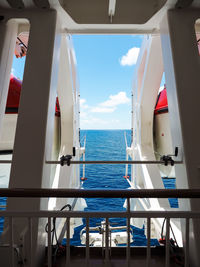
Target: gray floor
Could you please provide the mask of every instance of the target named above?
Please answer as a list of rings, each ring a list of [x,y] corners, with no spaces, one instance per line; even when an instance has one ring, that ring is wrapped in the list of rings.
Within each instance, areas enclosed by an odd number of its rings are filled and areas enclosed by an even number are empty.
[[[82,267],[86,266],[85,251],[85,247],[71,247],[71,253],[70,262],[68,266],[66,263],[66,253],[64,250],[62,255],[58,256],[56,261],[51,267],[62,267],[66,266],[75,267]],[[126,248],[112,248],[110,259],[110,262],[108,266],[113,267],[118,267],[127,266],[126,257]],[[146,258],[146,248],[140,248],[131,248],[130,266],[139,267],[147,267]],[[151,248],[151,257],[150,266],[154,267],[158,267],[165,266],[165,252],[164,248]],[[104,258],[102,255],[102,248],[90,248],[90,252],[89,267],[97,267],[106,266]],[[171,255],[170,267],[180,267],[181,265],[176,263],[177,258]],[[182,251],[181,248],[178,252],[179,255],[182,255]]]

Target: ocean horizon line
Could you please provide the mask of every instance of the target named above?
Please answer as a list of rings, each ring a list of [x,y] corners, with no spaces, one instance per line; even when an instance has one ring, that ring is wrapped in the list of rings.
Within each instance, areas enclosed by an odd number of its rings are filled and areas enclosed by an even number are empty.
[[[131,130],[131,128],[129,129],[81,129],[80,127],[80,130],[88,130],[86,131],[90,130],[93,131],[91,130],[98,131],[96,130],[101,131],[112,131],[117,130],[115,131],[120,130]]]

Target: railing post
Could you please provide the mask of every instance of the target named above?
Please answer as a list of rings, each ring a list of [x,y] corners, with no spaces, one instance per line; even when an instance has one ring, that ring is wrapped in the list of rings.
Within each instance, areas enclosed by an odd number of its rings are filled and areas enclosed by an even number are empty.
[[[186,218],[186,222],[185,235],[185,265],[183,266],[188,267],[189,267],[189,218]]]
[[[89,265],[89,259],[90,255],[89,252],[90,254],[89,247],[89,219],[90,218],[86,217],[86,266],[88,267]]]
[[[30,248],[30,267],[34,266],[33,265],[32,256],[32,219],[30,216],[28,219],[28,224],[29,234]]]
[[[127,198],[127,244],[126,257],[127,267],[131,266],[130,265],[130,198]]]
[[[68,266],[70,266],[70,219],[71,218],[67,217],[66,222],[66,266],[70,267]]]
[[[147,261],[146,266],[149,267],[150,267],[151,253],[151,246],[150,248],[151,244],[151,218],[148,217],[147,220]]]
[[[169,267],[170,265],[170,259],[169,248],[170,244],[169,241],[170,243],[169,237],[170,239],[170,218],[166,218],[166,241],[165,239],[166,244],[165,259],[165,267]]]
[[[52,265],[52,249],[51,244],[52,246],[51,241],[51,217],[48,217],[48,267],[51,267]]]
[[[109,267],[109,220],[107,216],[106,218],[106,222],[105,237],[105,266],[108,267]]]
[[[9,217],[9,225],[10,233],[9,237],[10,241],[9,243],[10,247],[10,254],[11,266],[14,267],[14,255],[13,240],[13,217]]]

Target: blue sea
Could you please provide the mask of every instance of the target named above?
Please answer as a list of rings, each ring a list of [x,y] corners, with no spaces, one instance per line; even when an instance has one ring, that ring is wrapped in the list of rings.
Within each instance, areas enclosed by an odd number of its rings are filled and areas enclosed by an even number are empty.
[[[83,146],[84,138],[86,135],[86,160],[126,160],[126,148],[124,134],[126,131],[127,142],[130,147],[131,141],[131,130],[82,130],[80,137]],[[82,187],[86,189],[124,189],[129,188],[129,184],[123,176],[125,175],[125,165],[99,165],[86,165],[85,170],[85,176],[87,180],[83,182]],[[84,211],[121,211],[125,210],[123,206],[125,200],[123,197],[119,199],[102,199],[98,198],[94,199],[86,199],[87,207]],[[136,227],[132,226],[134,235],[133,238],[134,239],[133,246],[142,246],[146,245],[146,238],[144,234],[144,228],[140,229]],[[85,225],[85,221],[83,219],[83,224],[75,229],[74,235],[71,241],[71,245],[81,246],[80,237],[80,232]],[[109,221],[111,225],[126,225],[126,221],[125,218],[110,218]],[[169,180],[163,179],[163,182],[166,188],[175,188],[175,179],[171,179]],[[90,221],[90,226],[98,226],[103,219],[96,219],[92,218]],[[172,207],[177,207],[178,204],[176,199],[171,199],[170,203]],[[3,218],[0,218],[0,232],[2,231],[3,225]],[[6,201],[5,197],[0,199],[0,204],[5,205]],[[158,240],[151,240],[151,245],[158,245]],[[131,176],[131,168],[129,165],[128,171],[128,175]],[[81,178],[82,176],[82,165],[81,167]]]
[[[126,147],[124,134],[126,134],[128,147],[131,145],[131,130],[81,130],[81,143],[83,144],[84,137],[86,136],[86,160],[126,160]],[[125,165],[86,165],[85,170],[85,176],[87,179],[83,184],[83,188],[88,189],[125,189],[130,187],[126,179],[124,179],[125,173]],[[123,207],[125,199],[124,198],[118,199],[99,199],[101,198],[91,199],[86,199],[87,206],[86,211],[122,211],[126,209]],[[133,237],[134,241],[131,245],[134,246],[146,246],[146,237],[144,234],[144,228],[140,229],[136,227],[132,226],[134,235]],[[71,244],[81,246],[79,233],[84,226],[85,228],[85,221],[83,221],[83,225],[76,228],[73,240],[71,240]],[[126,221],[125,218],[111,218],[109,221],[111,225],[126,225]],[[166,188],[175,188],[175,179],[163,179],[163,183]],[[99,219],[90,219],[90,226],[95,226],[99,225],[103,218]],[[177,199],[170,199],[170,203],[171,207],[177,207]],[[151,245],[159,245],[157,240],[151,240]],[[131,168],[129,164],[128,170],[128,174],[131,178]],[[82,178],[82,171],[81,176]]]

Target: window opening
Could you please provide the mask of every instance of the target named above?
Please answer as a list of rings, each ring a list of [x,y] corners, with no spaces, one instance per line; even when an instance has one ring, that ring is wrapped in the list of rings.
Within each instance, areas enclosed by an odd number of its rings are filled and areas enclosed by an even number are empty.
[[[29,29],[29,23],[26,19],[22,20],[15,19],[15,22],[18,26],[15,44],[12,67],[11,71],[8,91],[4,117],[3,120],[0,139],[0,160],[11,160],[12,158],[13,149],[15,136],[16,127],[18,115],[18,110],[20,101],[20,97],[23,80],[23,76],[26,54],[28,49]],[[11,165],[9,164],[0,164],[0,170],[1,176],[0,183],[1,187],[8,187],[10,173],[10,169]]]

